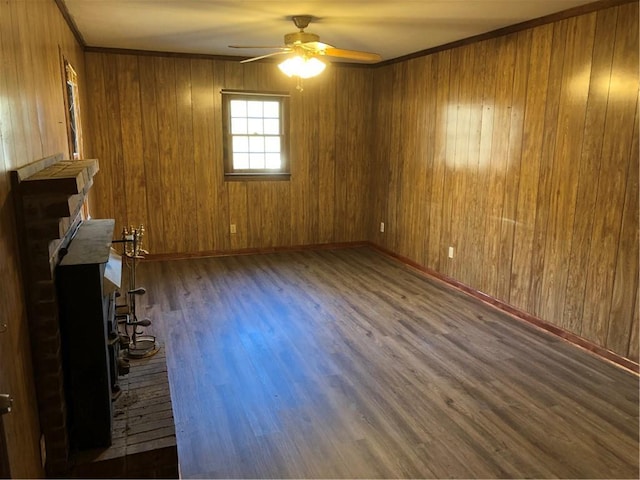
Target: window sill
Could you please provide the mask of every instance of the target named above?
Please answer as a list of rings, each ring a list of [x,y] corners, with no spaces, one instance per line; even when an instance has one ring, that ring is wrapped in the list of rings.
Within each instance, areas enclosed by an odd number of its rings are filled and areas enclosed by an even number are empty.
[[[285,173],[224,173],[224,181],[290,181],[291,174],[287,172]]]

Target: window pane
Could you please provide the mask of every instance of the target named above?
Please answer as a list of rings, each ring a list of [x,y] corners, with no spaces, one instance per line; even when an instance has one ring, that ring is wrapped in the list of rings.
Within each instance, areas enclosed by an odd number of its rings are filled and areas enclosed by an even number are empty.
[[[280,124],[279,120],[275,119],[265,119],[264,122],[264,133],[266,134],[275,135],[279,135],[280,133]]]
[[[247,116],[250,117],[261,118],[263,115],[263,102],[261,101],[248,101],[247,104]]]
[[[265,137],[249,137],[249,152],[259,153],[263,153],[265,151],[264,138]]]
[[[231,123],[231,133],[234,134],[247,134],[247,120],[244,118],[232,118]]]
[[[234,169],[248,169],[249,167],[249,154],[245,153],[234,153],[233,156],[233,165]]]
[[[255,119],[252,118],[248,119],[248,133],[253,134],[263,134],[263,120],[261,119]]]
[[[279,153],[280,151],[280,138],[278,137],[265,137],[265,150],[266,152],[270,152]]]
[[[230,104],[231,108],[231,117],[247,117],[247,101],[243,100],[231,100]]]
[[[234,136],[233,139],[233,152],[248,152],[249,150],[249,137],[245,136]]]
[[[274,101],[267,101],[269,102],[264,102],[263,107],[264,105],[264,115],[262,115],[266,118],[279,118],[279,103]]]
[[[264,169],[265,167],[265,155],[261,153],[251,153],[250,156],[250,168],[253,169]]]
[[[268,153],[264,156],[266,156],[266,167],[264,168],[273,169],[280,169],[281,167],[281,157],[279,153]]]
[[[247,176],[265,174],[289,174],[288,149],[289,143],[285,137],[289,135],[289,122],[282,122],[288,115],[289,101],[278,94],[258,94],[254,92],[246,92],[235,91],[222,95],[223,106],[228,115],[223,119],[224,151],[224,163],[225,175],[236,172],[240,175],[235,178],[228,176],[228,180],[244,179],[243,175]]]

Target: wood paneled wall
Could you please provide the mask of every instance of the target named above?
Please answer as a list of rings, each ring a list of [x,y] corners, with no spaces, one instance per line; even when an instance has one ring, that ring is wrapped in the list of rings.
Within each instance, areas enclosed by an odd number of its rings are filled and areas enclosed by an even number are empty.
[[[374,72],[372,160],[375,164],[369,238],[385,248],[629,358],[638,361],[638,1],[388,66]],[[377,231],[380,221],[386,222],[386,233]],[[448,246],[454,247],[454,258],[448,258]]]
[[[92,127],[93,155],[100,159],[101,173],[96,180],[93,216],[116,219],[118,226],[143,223],[146,229],[149,250],[155,254],[166,254],[220,251],[365,240],[368,181],[370,169],[367,164],[373,71],[369,69],[331,66],[321,77],[305,81],[303,93],[296,92],[295,82],[284,77],[273,63],[254,63],[242,65],[237,62],[169,56],[130,55],[87,51],[86,59],[89,93],[88,115]],[[222,160],[221,89],[291,91],[291,181],[224,181]],[[230,234],[230,224],[236,224],[237,234]]]
[[[7,331],[0,334],[0,393],[10,393],[15,400],[13,412],[3,418],[7,438],[11,474],[17,478],[33,478],[42,476],[39,441],[40,433],[31,363],[28,328],[23,296],[13,208],[9,182],[9,171],[46,156],[61,153],[68,159],[68,149],[64,97],[64,82],[61,58],[65,56],[74,66],[82,80],[84,74],[83,53],[63,19],[53,0],[11,0],[0,2],[0,262],[0,325],[7,323]]]
[[[86,151],[100,159],[102,171],[97,175],[93,216],[117,218],[119,224],[143,222],[148,227],[148,244],[154,253],[194,252],[369,239],[389,249],[633,359],[638,360],[638,3],[633,3],[378,69],[334,68],[311,82],[301,95],[268,64],[241,65],[220,61],[88,53],[85,77],[82,52],[52,0],[0,1],[0,206],[0,324],[7,323],[7,331],[0,334],[0,391],[14,395],[15,411],[4,419],[13,476],[40,477],[39,429],[7,171],[60,151],[68,156],[60,54],[66,55],[79,73],[84,112]],[[292,177],[290,182],[226,182],[222,181],[220,88],[292,90]],[[238,225],[237,235],[228,234],[230,222]],[[446,258],[449,244],[455,248],[454,259]],[[378,233],[379,221],[386,222],[386,233]]]

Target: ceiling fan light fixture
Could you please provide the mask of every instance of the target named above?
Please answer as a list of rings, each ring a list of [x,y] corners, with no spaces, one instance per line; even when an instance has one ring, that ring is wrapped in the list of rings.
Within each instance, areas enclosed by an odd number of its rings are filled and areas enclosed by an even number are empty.
[[[296,76],[303,79],[314,77],[323,72],[326,67],[325,63],[315,57],[309,57],[297,55],[285,60],[278,65],[279,69],[286,75],[290,77]]]

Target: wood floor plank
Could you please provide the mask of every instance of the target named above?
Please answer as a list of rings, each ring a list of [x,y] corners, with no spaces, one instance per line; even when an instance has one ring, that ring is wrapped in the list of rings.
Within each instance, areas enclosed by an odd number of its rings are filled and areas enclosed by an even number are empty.
[[[139,275],[148,292],[141,305],[157,322],[166,347],[181,473],[184,478],[611,478],[638,478],[638,377],[538,329],[495,310],[368,247],[143,263]],[[145,425],[136,425],[141,439],[145,434]]]

